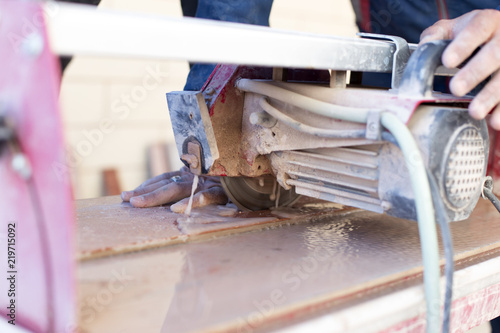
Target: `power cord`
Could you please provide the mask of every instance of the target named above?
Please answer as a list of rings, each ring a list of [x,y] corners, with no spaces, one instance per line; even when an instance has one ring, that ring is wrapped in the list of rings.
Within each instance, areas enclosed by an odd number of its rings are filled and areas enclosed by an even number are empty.
[[[432,194],[436,216],[436,220],[441,230],[441,237],[444,249],[445,261],[445,267],[444,272],[446,284],[442,325],[442,333],[448,333],[450,330],[450,323],[452,300],[454,268],[454,256],[452,236],[449,225],[449,219],[444,205],[442,200],[439,200],[440,196],[439,189],[435,179],[431,172],[427,170],[427,173]]]
[[[482,197],[491,201],[492,203],[498,211],[500,214],[500,201],[495,195],[493,192],[493,181],[492,177],[489,176],[485,178],[482,189]]]
[[[426,313],[427,323],[426,332],[431,333],[438,332],[441,326],[440,311],[434,309],[433,304],[440,303],[440,275],[439,252],[436,221],[434,211],[434,205],[429,182],[422,156],[413,136],[405,124],[394,114],[387,112],[381,112],[380,121],[381,125],[390,132],[395,139],[402,152],[409,171],[411,185],[414,193],[424,270],[423,275],[427,314]],[[237,88],[243,91],[255,93],[274,99],[280,100],[309,111],[326,117],[367,124],[370,112],[378,112],[373,109],[364,109],[340,106],[314,99],[273,85],[265,82],[245,79],[240,79],[236,84]]]

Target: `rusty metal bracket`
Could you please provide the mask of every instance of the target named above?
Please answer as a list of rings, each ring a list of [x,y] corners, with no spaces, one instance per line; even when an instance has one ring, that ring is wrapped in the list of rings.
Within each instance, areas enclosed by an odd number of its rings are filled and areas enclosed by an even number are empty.
[[[202,171],[201,170],[201,164],[202,159],[201,154],[202,150],[200,144],[197,142],[188,142],[187,145],[187,154],[183,154],[181,157],[181,160],[187,163],[189,166],[191,173],[198,175],[201,175]]]
[[[198,174],[206,174],[213,164],[215,160],[219,158],[219,151],[217,147],[211,120],[204,96],[201,92],[185,91],[167,93],[167,98],[174,135],[179,155],[184,162],[188,165],[193,173]]]
[[[404,71],[411,55],[410,48],[406,40],[400,37],[379,34],[365,33],[358,33],[357,35],[363,38],[370,39],[380,40],[384,40],[393,42],[396,48],[393,58],[392,74],[391,89],[398,89],[403,76]]]

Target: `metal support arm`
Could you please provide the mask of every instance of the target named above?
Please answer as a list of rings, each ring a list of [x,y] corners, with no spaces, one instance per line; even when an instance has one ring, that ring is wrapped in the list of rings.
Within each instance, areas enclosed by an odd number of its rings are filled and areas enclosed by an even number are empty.
[[[184,18],[180,19],[176,18],[99,9],[92,6],[48,2],[43,4],[46,8],[46,17],[51,45],[53,52],[60,55],[82,55],[120,57],[181,59],[196,62],[236,64],[275,67],[347,70],[379,72],[391,72],[396,47],[391,43],[382,41],[295,32],[243,24],[208,20]]]

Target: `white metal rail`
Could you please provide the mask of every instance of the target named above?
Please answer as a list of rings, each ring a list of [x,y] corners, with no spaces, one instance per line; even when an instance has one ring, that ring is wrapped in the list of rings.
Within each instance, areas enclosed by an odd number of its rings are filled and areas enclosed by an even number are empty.
[[[379,72],[391,72],[395,45],[389,42],[357,38],[351,38],[286,31],[252,25],[196,19],[159,16],[98,9],[92,6],[46,2],[46,19],[52,51],[60,55],[81,55],[123,57],[181,59],[195,62],[239,64],[280,67],[349,70]]]

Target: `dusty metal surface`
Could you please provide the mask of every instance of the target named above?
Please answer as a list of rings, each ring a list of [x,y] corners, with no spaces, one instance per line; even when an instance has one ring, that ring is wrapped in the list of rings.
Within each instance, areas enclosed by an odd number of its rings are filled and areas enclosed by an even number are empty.
[[[180,19],[158,16],[107,10],[95,11],[92,7],[69,4],[57,4],[57,15],[47,15],[52,49],[59,55],[78,55],[181,59],[193,62],[239,64],[304,68],[391,72],[395,47],[392,43],[355,38],[348,38],[274,29],[245,24],[188,18]],[[55,5],[51,2],[46,2],[46,12],[52,13]],[[89,21],[94,22],[91,27],[81,28]],[[206,36],[213,38],[200,38],[200,30]],[[150,38],[139,37],[142,32]],[[168,40],[159,44],[157,40]],[[186,41],[197,41],[192,44]]]
[[[219,232],[214,232],[200,241],[80,262],[79,269],[81,327],[84,332],[135,332],[139,331],[170,332],[204,331],[217,332],[242,332],[263,331],[286,326],[326,312],[336,311],[354,303],[358,303],[414,285],[421,294],[421,256],[416,223],[362,211],[346,213],[337,211],[322,215],[306,223],[301,223],[301,214],[278,224],[261,225],[256,229],[242,229],[229,235]],[[490,204],[481,200],[471,219],[451,224],[455,245],[457,267],[461,269],[491,257],[498,257],[500,252],[500,217]],[[123,213],[128,221],[121,227],[115,222],[121,219],[116,213],[119,208],[105,210],[110,204],[94,207],[99,201],[88,202],[79,206],[79,229],[94,228],[105,223],[113,223],[119,236],[129,233],[127,242],[147,231],[148,226],[155,225],[158,232],[178,234],[173,225],[174,215],[160,207],[152,214],[145,210]],[[407,309],[412,316],[423,315],[423,296],[421,307]],[[85,236],[80,233],[81,248],[92,234],[88,230]],[[128,232],[119,230],[126,225],[130,226]],[[108,240],[112,239],[113,231],[110,227]]]
[[[219,154],[204,97],[200,92],[186,91],[178,92],[168,93],[167,98],[172,125],[176,130],[174,133],[176,140],[178,153],[184,163],[190,167],[191,171],[196,174],[206,173],[211,167],[215,160],[219,158]],[[195,151],[196,147],[199,148]]]
[[[255,158],[247,163],[240,152],[240,145],[244,94],[234,88],[235,81],[241,77],[260,79],[270,78],[272,74],[272,68],[256,68],[231,65],[219,65],[214,71],[203,87],[202,93],[171,92],[167,96],[172,122],[177,145],[180,155],[187,153],[187,141],[196,141],[202,144],[202,152],[203,157],[201,171],[210,175],[231,176],[249,175],[256,176],[270,173],[270,167],[268,161],[263,157]],[[209,112],[210,120],[205,119]],[[192,102],[194,96],[197,96],[197,100]],[[187,99],[191,95],[191,100]]]

